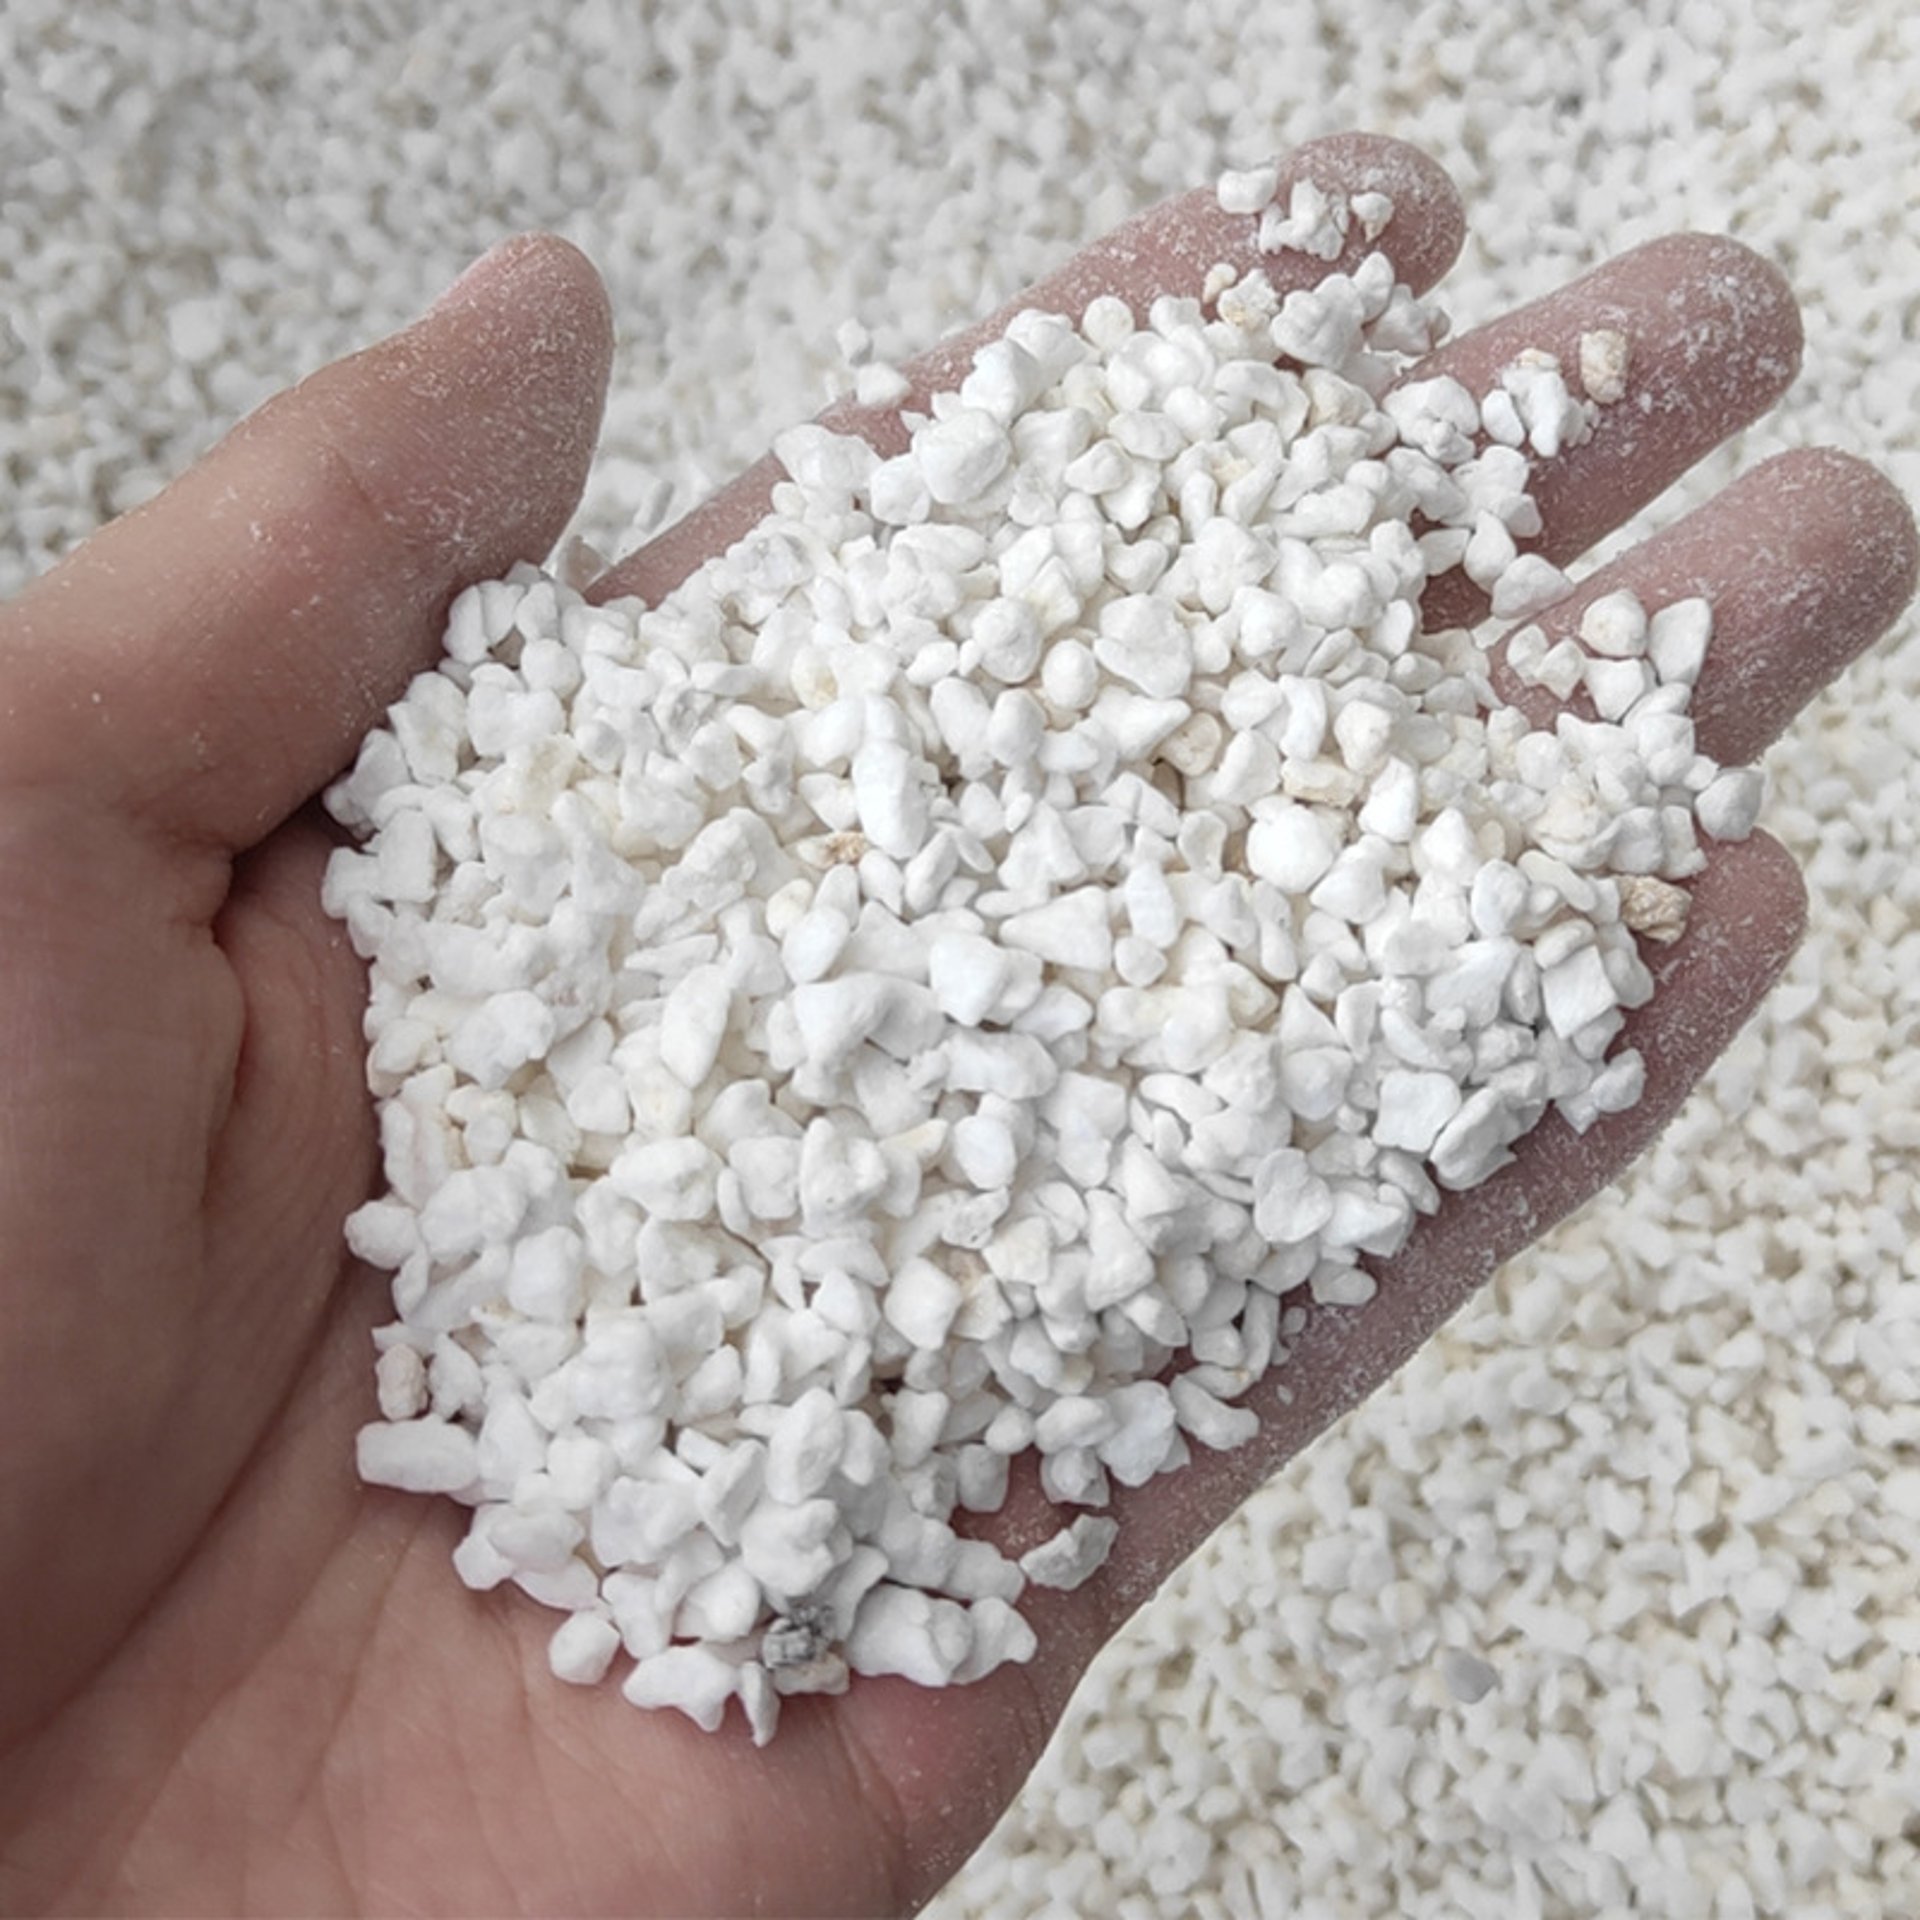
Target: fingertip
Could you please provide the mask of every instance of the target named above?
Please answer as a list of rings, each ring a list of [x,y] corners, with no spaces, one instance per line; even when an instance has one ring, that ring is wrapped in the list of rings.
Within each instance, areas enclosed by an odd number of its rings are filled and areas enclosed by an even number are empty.
[[[1431,287],[1453,266],[1465,242],[1466,214],[1462,196],[1447,170],[1422,148],[1391,136],[1350,129],[1302,143],[1286,158],[1282,180],[1307,177],[1350,194],[1378,191],[1393,201],[1394,219],[1383,233],[1401,279],[1421,292]]]
[[[1781,453],[1755,471],[1778,490],[1794,524],[1813,524],[1819,533],[1846,546],[1848,609],[1858,624],[1857,653],[1868,646],[1905,610],[1920,583],[1920,527],[1903,492],[1876,466],[1857,456],[1832,447],[1813,447]]]
[[[402,379],[460,383],[478,396],[494,395],[503,433],[522,432],[542,456],[529,495],[550,545],[576,504],[599,432],[611,371],[615,335],[611,303],[603,279],[588,256],[563,236],[536,229],[512,236],[493,247],[457,278],[414,325],[373,350]],[[565,497],[560,505],[546,497],[555,482]]]
[[[1304,181],[1348,199],[1367,193],[1383,194],[1392,204],[1391,218],[1370,236],[1362,222],[1353,222],[1337,257],[1324,259],[1290,250],[1264,254],[1256,244],[1260,216],[1223,212],[1213,187],[1197,188],[1143,215],[1133,229],[1146,241],[1139,258],[1153,269],[1131,293],[1143,311],[1146,297],[1162,291],[1196,292],[1215,261],[1264,269],[1279,288],[1312,284],[1330,273],[1353,270],[1371,252],[1382,251],[1392,260],[1396,279],[1425,294],[1453,265],[1465,240],[1465,210],[1460,194],[1445,169],[1422,150],[1392,137],[1360,132],[1344,132],[1312,139],[1280,154],[1275,199],[1284,207],[1295,185]]]
[[[529,229],[507,236],[484,252],[450,284],[428,311],[436,314],[474,303],[510,281],[542,281],[550,293],[560,293],[570,286],[583,296],[597,299],[603,312],[610,321],[610,309],[602,279],[589,257],[571,241],[549,229]]]
[[[1905,497],[1884,475],[1863,460],[1829,447],[1780,453],[1737,480],[1720,495],[1593,576],[1545,621],[1550,635],[1571,629],[1587,599],[1625,585],[1650,606],[1697,594],[1713,603],[1714,640],[1691,706],[1702,750],[1727,763],[1752,761],[1778,737],[1807,703],[1880,639],[1911,601],[1920,572],[1920,535]]]
[[[1699,350],[1748,368],[1743,384],[1751,396],[1756,413],[1769,407],[1792,385],[1804,356],[1805,332],[1798,299],[1784,271],[1774,261],[1728,235],[1689,230],[1657,239],[1625,256],[1668,292],[1683,343],[1697,341]]]
[[[578,505],[596,447],[611,373],[614,334],[610,301],[598,271],[580,249],[555,233],[532,231],[511,236],[482,254],[410,327],[322,370],[246,423],[235,438],[243,444],[268,424],[288,443],[331,443],[329,459],[351,467],[350,492],[419,556],[438,589],[429,609],[435,619],[453,590],[470,580],[504,574],[515,562],[544,560]],[[417,642],[395,673],[415,671],[423,650]]]
[[[1543,483],[1595,461],[1611,443],[1660,463],[1660,486],[1718,440],[1766,412],[1793,381],[1804,349],[1804,331],[1793,289],[1776,266],[1739,241],[1702,232],[1658,237],[1604,262],[1571,282],[1444,345],[1405,377],[1420,381],[1444,372],[1480,394],[1492,386],[1517,352],[1529,346],[1553,354],[1565,367],[1578,368],[1582,337],[1600,329],[1618,331],[1629,349],[1626,397],[1600,407],[1591,437],[1542,470]]]
[[[610,295],[597,266],[583,250],[562,236],[547,230],[534,230],[510,242],[516,284],[555,325],[554,345],[557,351],[577,354],[579,366],[589,375],[598,395],[593,410],[596,424],[610,374],[615,341],[615,321]]]

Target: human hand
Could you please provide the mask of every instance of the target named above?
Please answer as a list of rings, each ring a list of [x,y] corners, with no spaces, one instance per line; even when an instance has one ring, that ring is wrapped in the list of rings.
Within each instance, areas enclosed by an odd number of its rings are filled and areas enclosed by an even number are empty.
[[[151,507],[114,525],[0,616],[10,672],[0,813],[11,1115],[0,1193],[18,1303],[0,1340],[0,1545],[11,1657],[0,1683],[0,1901],[33,1909],[890,1910],[926,1896],[974,1845],[1031,1764],[1085,1661],[1162,1576],[1274,1465],[1390,1372],[1509,1253],[1618,1174],[1765,990],[1797,936],[1801,895],[1787,859],[1764,837],[1721,849],[1696,884],[1690,934],[1655,963],[1662,990],[1628,1027],[1650,1066],[1642,1104],[1577,1138],[1552,1119],[1522,1143],[1517,1163],[1422,1225],[1373,1304],[1313,1315],[1253,1443],[1127,1494],[1114,1560],[1077,1593],[1029,1596],[1041,1656],[964,1690],[862,1680],[842,1698],[793,1700],[769,1749],[551,1682],[543,1654],[553,1617],[513,1597],[468,1595],[446,1567],[458,1510],[362,1490],[349,1469],[383,1288],[339,1253],[338,1221],[368,1190],[375,1162],[359,1032],[364,976],[317,901],[328,837],[304,806],[412,673],[432,660],[449,592],[550,546],[582,484],[608,361],[605,301],[577,255],[534,241],[499,256],[419,328],[274,402]],[[1586,584],[1543,622],[1557,633],[1599,592],[1629,584],[1651,603],[1702,591],[1716,604],[1716,647],[1693,706],[1704,751],[1747,758],[1896,613],[1913,584],[1912,523],[1884,481],[1840,455],[1776,460]],[[1552,558],[1578,554],[1779,395],[1797,359],[1798,323],[1775,275],[1726,242],[1686,240],[1648,248],[1435,356],[1478,390],[1524,344],[1567,353],[1583,328],[1625,323],[1645,408],[1618,408],[1535,479]],[[1251,221],[1224,217],[1204,192],[1169,205],[1087,252],[1021,302],[1078,311],[1095,293],[1193,292],[1216,259],[1251,263]],[[1458,203],[1433,168],[1391,143],[1342,139],[1302,150],[1289,170],[1396,199],[1383,243],[1410,284],[1431,285],[1460,245]],[[600,585],[655,596],[753,522],[771,474],[764,464]],[[911,367],[918,394],[952,383],[993,322]],[[1019,1545],[1053,1527],[1029,1482],[993,1527]],[[897,434],[897,421],[841,410],[834,423]],[[1431,615],[1476,613],[1451,580]],[[1284,255],[1269,270],[1304,282],[1325,269]]]

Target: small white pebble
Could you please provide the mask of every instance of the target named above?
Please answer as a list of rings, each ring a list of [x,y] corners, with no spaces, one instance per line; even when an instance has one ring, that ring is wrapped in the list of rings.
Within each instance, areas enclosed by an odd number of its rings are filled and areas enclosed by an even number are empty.
[[[441,1419],[417,1418],[362,1426],[356,1440],[356,1463],[360,1478],[367,1483],[418,1493],[457,1493],[470,1486],[478,1476],[478,1458],[474,1436],[464,1428]]]
[[[1629,341],[1625,335],[1614,329],[1597,329],[1581,333],[1578,348],[1578,364],[1582,387],[1590,399],[1603,406],[1615,404],[1626,395],[1630,353]]]
[[[1472,1705],[1484,1698],[1496,1685],[1498,1677],[1496,1670],[1483,1660],[1456,1647],[1443,1650],[1440,1659],[1441,1671],[1449,1692],[1455,1700],[1464,1705]]]
[[[1536,613],[1564,596],[1572,585],[1563,572],[1538,554],[1526,553],[1519,556],[1498,579],[1491,591],[1491,611],[1496,619],[1524,618]]]
[[[1275,159],[1247,169],[1229,169],[1222,172],[1217,183],[1217,202],[1225,213],[1244,215],[1259,213],[1273,200],[1279,176],[1279,162]]]
[[[1711,637],[1712,621],[1710,605],[1704,598],[1696,596],[1670,603],[1654,612],[1649,620],[1647,651],[1661,684],[1692,686],[1697,679],[1706,656]]]
[[[376,1365],[376,1383],[382,1419],[393,1424],[410,1420],[425,1410],[428,1398],[425,1362],[417,1349],[405,1344],[396,1344],[382,1352]]]
[[[717,1731],[737,1684],[737,1668],[701,1644],[675,1645],[639,1660],[622,1685],[622,1694],[635,1705],[646,1707],[673,1707],[684,1713],[705,1731]]]
[[[1075,1590],[1104,1565],[1119,1531],[1117,1523],[1103,1516],[1081,1515],[1066,1527],[1024,1554],[1019,1561],[1020,1570],[1032,1585],[1066,1591]]]
[[[1765,795],[1765,776],[1758,768],[1730,767],[1721,771],[1695,800],[1695,811],[1702,830],[1718,841],[1740,841],[1750,836]]]
[[[1579,626],[1579,637],[1586,646],[1596,653],[1617,658],[1636,657],[1645,652],[1649,628],[1648,616],[1638,599],[1629,591],[1622,589],[1599,596],[1584,609]]]
[[[620,1645],[620,1632],[608,1615],[595,1611],[574,1612],[551,1636],[548,1648],[549,1666],[556,1677],[571,1684],[592,1685],[604,1678]]]
[[[863,407],[886,408],[895,407],[911,393],[911,383],[904,373],[889,363],[873,361],[859,367],[855,372],[853,392],[856,402]]]

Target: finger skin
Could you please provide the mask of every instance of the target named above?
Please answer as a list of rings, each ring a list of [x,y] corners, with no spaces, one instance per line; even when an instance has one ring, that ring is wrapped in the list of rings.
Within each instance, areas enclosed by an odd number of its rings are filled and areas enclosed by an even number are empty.
[[[1699,594],[1713,604],[1713,638],[1690,708],[1700,750],[1727,764],[1752,761],[1783,732],[1806,702],[1887,631],[1912,598],[1920,571],[1920,534],[1904,497],[1880,472],[1855,457],[1828,448],[1786,452],[1742,476],[1709,502],[1589,576],[1573,594],[1536,617],[1549,642],[1576,635],[1585,607],[1606,593],[1628,589],[1650,610]],[[1543,689],[1519,685],[1501,671],[1500,691],[1538,724],[1550,724],[1555,702]],[[1572,709],[1591,718],[1591,704],[1580,694]]]
[[[1013,315],[1031,307],[1078,317],[1097,295],[1126,298],[1139,316],[1161,294],[1199,296],[1208,271],[1221,261],[1244,271],[1261,264],[1282,294],[1354,264],[1376,246],[1394,260],[1398,277],[1421,292],[1433,286],[1456,259],[1464,237],[1464,216],[1458,194],[1443,171],[1417,148],[1378,135],[1342,134],[1306,143],[1286,157],[1279,192],[1303,177],[1349,193],[1384,191],[1394,200],[1395,213],[1375,244],[1366,242],[1356,226],[1341,257],[1329,263],[1297,253],[1259,254],[1256,217],[1224,214],[1210,188],[1193,191],[1161,204],[1096,242],[994,314],[908,362],[901,370],[911,383],[909,396],[893,408],[863,408],[841,401],[821,417],[838,431],[859,433],[887,453],[907,444],[899,409],[923,407],[932,393],[958,386],[979,347],[1000,335]],[[589,595],[597,601],[632,595],[654,604],[704,562],[750,530],[766,513],[770,491],[784,472],[769,454],[601,579]]]
[[[0,737],[15,777],[107,789],[116,807],[177,837],[236,850],[254,844],[333,775],[411,675],[435,661],[450,598],[464,584],[546,556],[578,501],[597,431],[611,359],[610,311],[596,271],[569,243],[536,233],[503,244],[416,325],[271,399],[153,501],[105,527],[0,613],[0,662],[10,687]]]
[[[1609,328],[1627,337],[1630,353],[1624,398],[1600,407],[1590,438],[1548,459],[1535,458],[1529,487],[1542,515],[1543,533],[1519,544],[1563,566],[1632,517],[1719,443],[1766,412],[1792,383],[1805,340],[1792,290],[1775,267],[1736,241],[1684,233],[1655,240],[1434,351],[1406,373],[1404,382],[1451,376],[1480,398],[1498,385],[1500,373],[1526,347],[1557,355],[1569,386],[1578,392],[1579,341],[1584,332]],[[1454,572],[1433,583],[1423,601],[1427,626],[1472,624],[1486,615],[1488,598],[1464,573]]]

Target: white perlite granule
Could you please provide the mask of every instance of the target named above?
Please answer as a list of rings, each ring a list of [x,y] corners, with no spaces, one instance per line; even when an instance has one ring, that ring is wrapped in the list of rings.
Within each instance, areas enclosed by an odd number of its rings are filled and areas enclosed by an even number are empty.
[[[1387,385],[1442,329],[1375,254],[1277,303],[1259,272],[1219,293],[1231,319],[1162,297],[1143,328],[1110,296],[1079,319],[1023,312],[890,458],[818,426],[788,430],[768,518],[658,605],[593,605],[531,568],[456,601],[442,668],[417,680],[328,802],[367,845],[331,860],[325,896],[373,967],[367,1030],[390,1189],[347,1223],[354,1251],[394,1273],[395,1322],[380,1332],[382,1419],[359,1436],[363,1478],[476,1508],[455,1566],[473,1588],[511,1583],[573,1616],[552,1646],[560,1678],[596,1680],[623,1646],[627,1698],[715,1725],[735,1697],[764,1741],[785,1693],[841,1690],[852,1673],[961,1684],[1036,1651],[1016,1603],[1028,1583],[1074,1588],[1100,1567],[1117,1528],[1087,1516],[1013,1563],[951,1522],[999,1506],[1010,1458],[1034,1451],[1051,1500],[1088,1506],[1257,1430],[1238,1398],[1286,1355],[1291,1295],[1359,1306],[1419,1215],[1485,1178],[1550,1107],[1580,1131],[1639,1097],[1641,1056],[1608,1047],[1653,983],[1635,948],[1635,913],[1676,932],[1700,822],[1720,840],[1751,829],[1760,783],[1697,754],[1686,707],[1697,651],[1648,660],[1655,622],[1707,634],[1706,602],[1595,601],[1580,623],[1586,686],[1601,717],[1540,731],[1495,700],[1470,634],[1421,630],[1420,594],[1496,528],[1505,564],[1481,571],[1498,609],[1539,523],[1521,450],[1482,440],[1482,405],[1451,379]],[[1524,352],[1490,396],[1542,458],[1590,430],[1550,355]],[[1346,196],[1295,187],[1292,247],[1347,230]],[[1622,901],[1620,878],[1666,884],[1662,899]]]
[[[7,588],[182,465],[246,404],[408,316],[501,230],[556,224],[601,263],[622,325],[613,406],[583,525],[604,549],[753,456],[835,378],[834,327],[857,311],[892,359],[962,323],[1131,211],[1205,178],[1213,159],[1356,124],[1388,127],[1434,152],[1465,189],[1474,231],[1449,299],[1468,324],[1535,295],[1617,246],[1687,226],[1729,230],[1787,266],[1809,319],[1804,376],[1775,413],[1685,480],[1663,521],[1771,451],[1826,440],[1856,448],[1920,493],[1920,370],[1902,330],[1920,279],[1908,167],[1920,60],[1903,12],[1702,0],[1679,23],[1601,4],[1061,4],[986,16],[1019,58],[983,60],[972,13],[837,2],[773,15],[735,0],[656,5],[336,12],[295,51],[289,7],[79,9],[9,0],[0,218],[14,294],[0,320],[0,433],[18,493],[0,542]],[[1908,739],[1919,655],[1897,635],[1772,753],[1769,825],[1809,867],[1812,924],[1786,982],[1619,1191],[1518,1260],[1397,1379],[1254,1498],[1102,1656],[1048,1756],[991,1840],[928,1910],[942,1920],[1388,1912],[1426,1920],[1607,1912],[1837,1920],[1920,1911],[1920,1856],[1901,1830],[1920,1794],[1914,1737],[1920,1508],[1912,1489],[1920,1216],[1912,1181],[1920,1039],[1911,1014],[1920,784]],[[168,316],[188,303],[225,341],[211,361],[172,358]],[[1500,1683],[1470,1708],[1454,1699],[1439,1648],[1496,1664]],[[1546,1637],[1520,1601],[1592,1623],[1583,1652]],[[1777,1614],[1735,1606],[1763,1566]],[[1534,1789],[1523,1829],[1500,1786]]]

